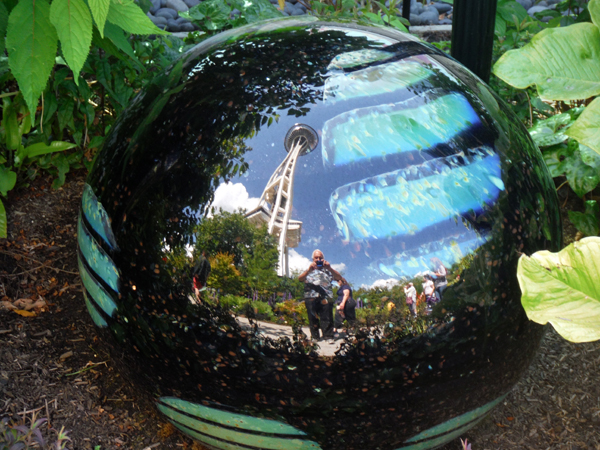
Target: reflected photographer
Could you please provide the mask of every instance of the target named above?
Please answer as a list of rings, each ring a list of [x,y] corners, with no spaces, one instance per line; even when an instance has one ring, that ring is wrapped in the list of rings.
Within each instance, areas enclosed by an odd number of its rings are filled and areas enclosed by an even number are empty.
[[[342,278],[338,271],[332,268],[329,262],[325,260],[324,255],[321,251],[317,249],[312,253],[312,262],[306,271],[301,274],[297,279],[305,284],[304,289],[304,301],[306,306],[311,336],[312,340],[329,339],[333,339],[333,281]],[[321,329],[322,336],[318,333]]]

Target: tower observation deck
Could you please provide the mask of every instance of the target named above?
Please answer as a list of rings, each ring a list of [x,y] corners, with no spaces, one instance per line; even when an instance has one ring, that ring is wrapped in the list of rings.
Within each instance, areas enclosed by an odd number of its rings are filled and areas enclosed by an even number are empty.
[[[314,129],[304,124],[296,124],[287,133],[285,139],[285,147],[288,153],[286,157],[273,173],[268,182],[261,196],[257,207],[244,215],[249,221],[257,226],[267,225],[268,232],[278,238],[279,262],[278,275],[283,276],[289,276],[289,258],[288,249],[298,247],[301,240],[302,222],[291,218],[293,203],[293,193],[294,175],[299,158],[313,151],[318,143],[318,136]]]

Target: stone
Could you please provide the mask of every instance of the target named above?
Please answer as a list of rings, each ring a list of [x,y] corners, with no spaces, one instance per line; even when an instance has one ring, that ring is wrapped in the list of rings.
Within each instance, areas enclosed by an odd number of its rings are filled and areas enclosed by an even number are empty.
[[[534,4],[534,0],[516,0],[523,8],[527,10],[531,8]]]
[[[411,12],[410,16],[409,21],[412,26],[418,26],[423,24],[423,22],[420,16],[416,14],[412,14]]]
[[[440,2],[435,3],[431,4],[438,10],[439,14],[442,14],[447,13],[452,10],[452,5],[449,5],[451,4]]]
[[[561,243],[560,213],[555,187],[539,151],[515,113],[478,78],[445,53],[397,30],[296,18],[223,32],[187,51],[169,70],[149,81],[112,127],[84,185],[77,234],[80,272],[85,305],[107,350],[125,376],[148,394],[166,420],[209,448],[422,449],[438,447],[464,433],[507,397],[534,357],[545,328],[529,320],[521,305],[516,273],[519,256],[545,249],[557,251]],[[332,335],[331,318],[336,297],[331,279],[339,279],[341,293],[355,289],[348,309],[359,317],[337,325],[344,333]],[[435,275],[434,294],[412,314],[406,306],[405,291],[411,282],[421,295]]]
[[[176,19],[170,19],[172,18],[168,19],[167,20],[167,29],[172,32],[177,32],[181,31],[181,26]]]
[[[167,19],[176,19],[179,17],[177,12],[175,10],[168,8],[161,8],[153,15],[156,17],[163,17]]]
[[[161,8],[161,4],[160,0],[151,0],[152,6],[149,10],[150,14],[154,14]]]
[[[167,18],[163,16],[154,16],[150,15],[149,17],[152,22],[156,25],[165,25],[166,27],[167,22]]]
[[[413,14],[417,15],[421,14],[424,10],[422,3],[413,3],[415,4],[411,4],[411,6],[410,13]]]
[[[188,11],[190,9],[189,8],[183,0],[167,0],[166,5],[168,7],[177,11],[178,12]]]
[[[546,16],[542,17],[541,21],[545,23],[547,23],[554,18],[552,17],[554,16]]]
[[[422,24],[433,25],[437,25],[439,22],[439,14],[438,10],[434,7],[427,7],[425,11],[419,15],[419,16],[421,20]]]
[[[302,9],[297,7],[296,6],[290,14],[292,16],[299,16],[304,15],[307,13]]]
[[[183,0],[184,2],[190,9],[196,6],[200,3],[200,0]]]
[[[548,3],[544,0],[543,0],[539,2],[538,1],[537,6],[543,6],[548,7]]]

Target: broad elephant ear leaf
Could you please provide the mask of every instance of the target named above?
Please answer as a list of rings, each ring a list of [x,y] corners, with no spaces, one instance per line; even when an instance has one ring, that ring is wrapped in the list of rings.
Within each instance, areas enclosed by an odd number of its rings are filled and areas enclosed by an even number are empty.
[[[581,115],[566,132],[566,135],[570,136],[591,149],[600,157],[600,96],[591,102],[585,109]]]
[[[504,81],[511,85],[522,89],[535,84],[540,97],[545,100],[560,100],[564,101],[589,98],[600,94],[600,29],[592,23],[581,23],[565,27],[546,29],[539,33],[524,47],[506,52],[493,67],[493,72]]]
[[[546,251],[537,252],[530,257],[523,255],[519,260],[517,274],[522,293],[521,302],[530,320],[542,324],[551,323],[559,334],[571,342],[588,342],[600,339],[600,285],[597,281],[600,276],[600,237],[589,237],[574,243],[557,253]]]

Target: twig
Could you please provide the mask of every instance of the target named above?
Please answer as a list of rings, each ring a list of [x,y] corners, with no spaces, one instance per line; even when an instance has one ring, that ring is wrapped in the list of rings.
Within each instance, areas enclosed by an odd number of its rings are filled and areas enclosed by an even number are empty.
[[[1,253],[11,256],[17,256],[25,258],[35,262],[41,263],[41,265],[32,269],[21,272],[14,274],[7,274],[1,276],[16,276],[25,274],[39,269],[45,267],[58,271],[70,274],[76,275],[80,274],[77,272],[73,272],[54,267],[47,265],[53,262],[60,258],[55,259],[45,263],[43,263],[39,260],[30,257],[23,254],[16,253],[4,251],[5,250],[0,250],[0,254]]]
[[[558,188],[556,188],[557,193],[565,184],[568,184],[568,180],[564,181]]]
[[[25,415],[30,413],[34,413],[43,409],[45,407],[43,406],[38,408],[21,412],[17,412],[18,415]]]
[[[103,364],[104,364],[105,366],[108,361],[102,361],[104,362],[94,363],[89,363],[82,369],[76,372],[70,373],[65,375],[65,377],[67,377],[79,374],[89,370],[96,366]]]

